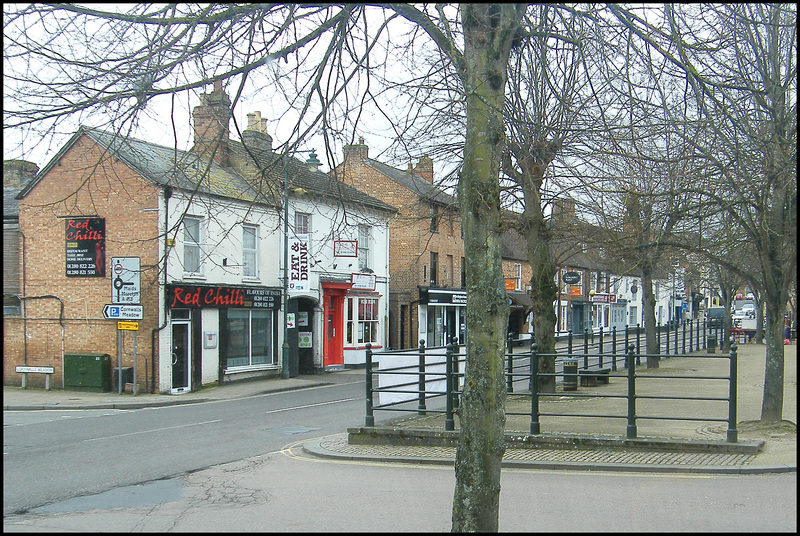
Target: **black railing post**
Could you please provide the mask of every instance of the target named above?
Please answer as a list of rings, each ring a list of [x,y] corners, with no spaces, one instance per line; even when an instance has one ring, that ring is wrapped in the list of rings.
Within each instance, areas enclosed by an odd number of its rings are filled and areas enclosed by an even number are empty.
[[[737,355],[738,346],[732,343],[730,351],[729,408],[729,414],[727,436],[727,442],[736,443],[738,439],[738,432],[736,428],[737,422],[737,376],[738,372]]]
[[[419,342],[419,381],[418,415],[426,415],[426,386],[425,369],[426,365],[425,344],[425,340],[421,339]]]
[[[667,355],[669,355],[670,337],[670,326],[668,325],[667,324],[666,337],[665,352],[663,352]],[[660,347],[660,342],[659,344],[659,349]]]
[[[568,357],[572,357],[573,349],[573,334],[571,328],[568,332]]]
[[[635,379],[634,350],[634,345],[630,344],[627,351],[628,359],[627,377],[628,381],[627,406],[628,411],[627,416],[627,426],[626,435],[628,439],[637,438],[636,414],[635,393]]]
[[[689,329],[689,352],[692,353],[693,351],[693,341],[692,339],[693,333],[692,325],[693,323],[691,318],[688,323]]]
[[[533,434],[540,434],[539,410],[538,387],[538,344],[534,343],[531,345],[530,362],[530,380],[531,402],[531,415],[530,432]]]
[[[372,378],[372,355],[371,344],[367,343],[366,346],[366,363],[365,367],[366,375],[365,383],[366,387],[366,407],[365,426],[369,427],[374,426],[373,401]]]
[[[615,325],[612,329],[612,370],[615,371],[617,370],[617,363],[616,359],[617,347],[617,329]]]
[[[507,340],[507,393],[513,393],[513,340],[511,334],[509,334]]]
[[[659,350],[658,351],[659,355],[661,352],[661,338],[662,326],[658,326],[656,330],[657,336],[657,346]],[[667,333],[667,338],[668,336],[668,331]]]
[[[686,354],[686,323],[685,321],[681,321],[682,335],[682,354]]]
[[[455,392],[455,388],[452,358],[453,360],[453,343],[447,344],[446,353],[445,373],[446,377],[446,401],[445,424],[445,430],[450,431],[454,430],[454,420],[453,415]]]
[[[697,320],[695,332],[696,332],[696,347],[698,351],[700,351],[702,347],[701,346],[701,330],[700,323],[701,325],[701,320],[698,316]]]
[[[708,329],[706,319],[704,316],[703,321],[703,339],[702,349],[707,349],[707,331]]]
[[[583,347],[584,353],[584,363],[583,367],[584,369],[588,369],[588,346],[589,342],[588,337],[588,330],[586,327],[584,330],[584,349]]]
[[[636,323],[636,364],[639,365],[641,364],[641,354],[640,331],[640,323]]]
[[[627,371],[628,364],[628,360],[627,349],[629,345],[629,327],[626,323],[625,330],[624,351],[625,355],[624,366]]]
[[[679,323],[676,319],[675,326],[675,332],[674,334],[675,338],[674,351],[674,355],[678,356],[678,323]]]
[[[598,363],[598,368],[602,369],[604,361],[603,360],[603,329],[602,324],[599,329],[599,344],[598,348],[599,352]]]

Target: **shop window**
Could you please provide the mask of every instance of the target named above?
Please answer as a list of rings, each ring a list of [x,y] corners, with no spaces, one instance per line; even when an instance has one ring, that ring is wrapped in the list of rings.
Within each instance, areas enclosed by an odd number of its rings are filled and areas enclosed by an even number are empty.
[[[269,365],[276,364],[276,357],[273,347],[273,311],[239,309],[228,309],[226,326],[228,339],[227,350],[227,368],[259,365]]]
[[[243,249],[242,254],[243,256],[242,277],[258,278],[258,228],[253,225],[244,224],[243,227]]]
[[[346,344],[350,346],[369,343],[374,344],[378,343],[379,339],[379,322],[378,299],[374,298],[348,297],[347,300],[345,324],[346,324],[345,330]]]

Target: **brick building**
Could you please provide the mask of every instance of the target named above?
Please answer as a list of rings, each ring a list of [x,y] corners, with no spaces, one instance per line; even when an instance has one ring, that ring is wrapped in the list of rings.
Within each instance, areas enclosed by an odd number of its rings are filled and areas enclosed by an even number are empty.
[[[366,191],[397,208],[398,213],[390,222],[390,328],[389,345],[394,349],[414,347],[423,339],[428,347],[443,345],[453,339],[463,342],[465,335],[466,279],[464,269],[464,247],[456,198],[448,194],[434,184],[432,159],[424,155],[415,166],[400,170],[370,158],[368,147],[361,138],[358,144],[344,146],[344,161],[333,171],[338,179],[359,189]],[[527,314],[531,306],[526,287],[531,275],[521,236],[509,234],[503,240],[503,269],[512,305],[508,331],[518,334],[528,332]]]
[[[113,365],[136,370],[136,387],[145,391],[178,394],[212,383],[305,372],[363,362],[365,343],[384,346],[388,319],[388,220],[395,212],[394,208],[353,188],[332,181],[312,157],[308,163],[275,152],[259,113],[250,114],[241,141],[229,139],[230,100],[218,82],[194,110],[194,148],[184,151],[82,126],[33,180],[19,190],[19,260],[21,312],[4,316],[4,383],[20,385],[15,365],[54,366],[53,386],[62,387],[64,354],[109,354]],[[344,264],[334,248],[335,243],[358,244],[360,257]],[[125,306],[135,314],[136,330],[120,330],[114,316]],[[289,348],[285,363],[281,350],[285,333]],[[284,209],[284,181],[288,181],[288,203]],[[290,290],[283,308],[284,282]],[[283,330],[287,316],[295,322]],[[283,210],[290,216],[284,225]],[[111,313],[106,306],[120,306]],[[290,273],[284,273],[284,258]]]

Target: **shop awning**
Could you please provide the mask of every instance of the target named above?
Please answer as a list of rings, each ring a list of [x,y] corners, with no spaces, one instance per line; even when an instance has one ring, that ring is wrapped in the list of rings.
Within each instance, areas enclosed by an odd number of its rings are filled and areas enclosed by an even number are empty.
[[[512,308],[520,308],[525,310],[529,310],[532,308],[533,304],[532,300],[529,294],[525,292],[515,291],[508,291],[507,293],[510,299],[510,304]]]

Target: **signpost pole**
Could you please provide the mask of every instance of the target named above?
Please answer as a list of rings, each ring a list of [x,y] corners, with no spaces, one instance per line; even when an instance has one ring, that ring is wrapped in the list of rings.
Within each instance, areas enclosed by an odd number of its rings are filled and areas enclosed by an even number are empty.
[[[134,331],[133,334],[133,380],[132,393],[134,396],[138,395],[137,372],[137,339],[138,331]]]
[[[122,375],[121,359],[122,353],[122,334],[120,330],[117,330],[118,362],[118,394],[122,395],[122,383],[121,385]]]

